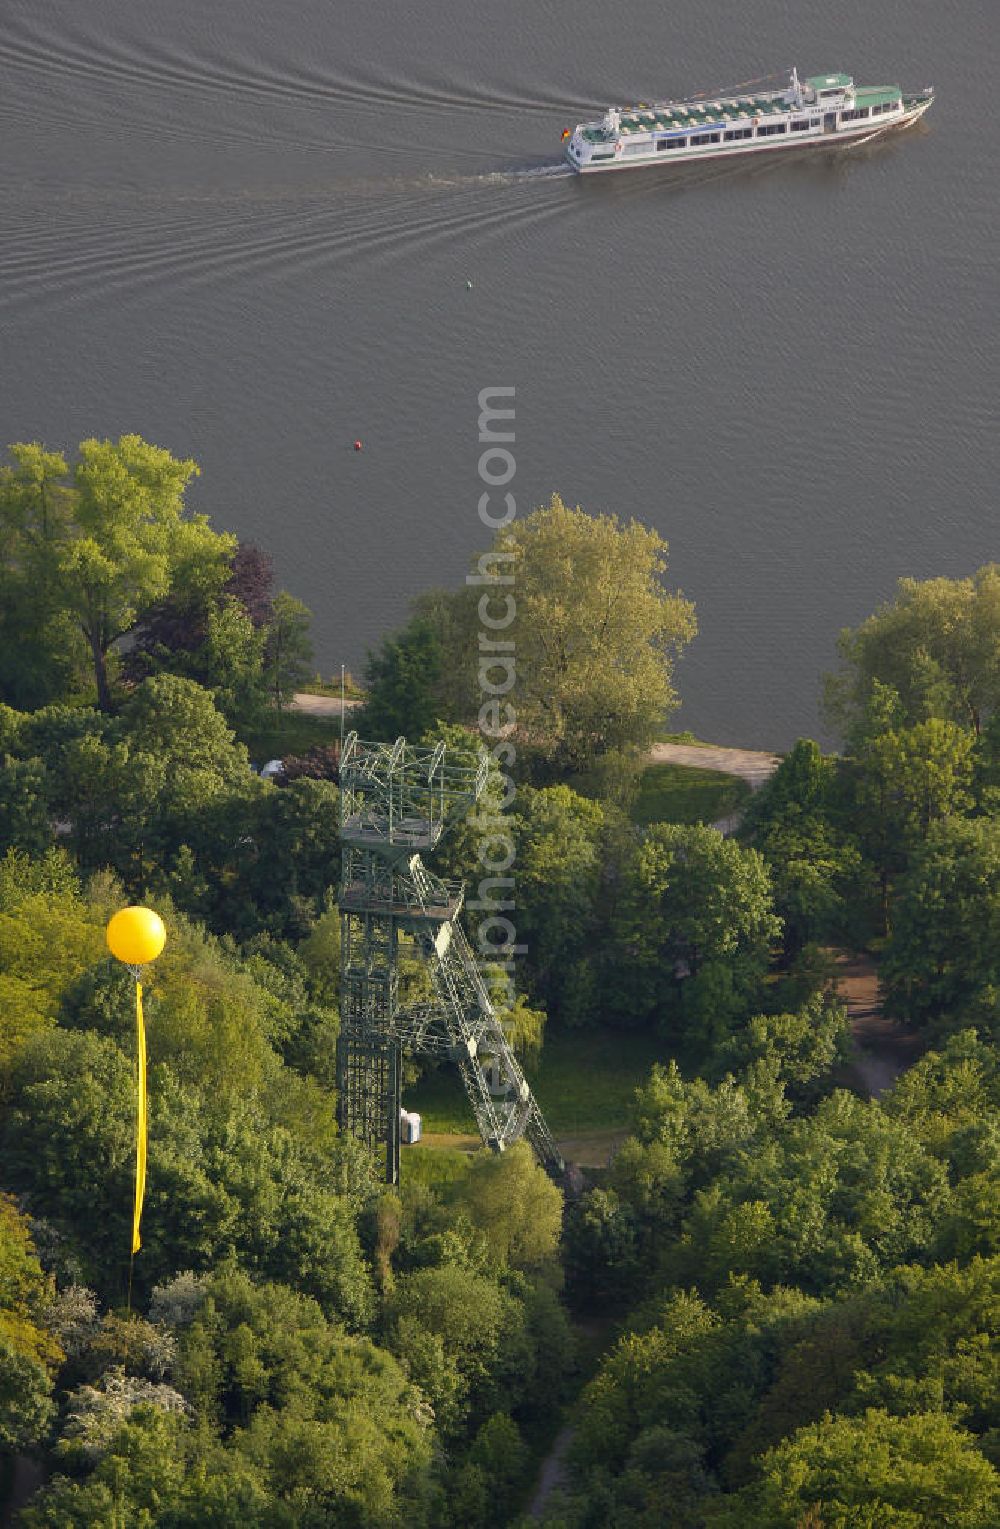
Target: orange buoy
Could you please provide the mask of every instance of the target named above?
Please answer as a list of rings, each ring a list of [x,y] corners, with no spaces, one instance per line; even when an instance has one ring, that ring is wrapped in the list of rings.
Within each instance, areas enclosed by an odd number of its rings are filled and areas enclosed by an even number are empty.
[[[361,439],[355,439],[353,446],[355,452],[361,452],[363,448],[363,444]]]
[[[563,128],[561,135],[562,139],[565,140],[571,136],[571,130],[568,128]]]

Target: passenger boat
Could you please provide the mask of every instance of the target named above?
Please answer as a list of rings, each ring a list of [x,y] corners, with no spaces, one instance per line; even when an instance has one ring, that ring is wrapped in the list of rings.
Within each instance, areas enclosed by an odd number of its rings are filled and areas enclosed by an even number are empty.
[[[935,99],[932,86],[916,94],[905,94],[899,86],[857,86],[847,74],[819,75],[800,82],[795,69],[785,90],[721,95],[714,99],[693,99],[609,109],[602,119],[564,130],[565,156],[580,175],[729,156],[757,154],[796,147],[844,145],[912,124],[923,115]]]

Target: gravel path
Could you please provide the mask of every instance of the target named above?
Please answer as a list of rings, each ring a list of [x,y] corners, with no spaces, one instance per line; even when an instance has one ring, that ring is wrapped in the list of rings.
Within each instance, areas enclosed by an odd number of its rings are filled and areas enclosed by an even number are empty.
[[[562,1428],[556,1437],[550,1450],[541,1465],[535,1491],[528,1509],[529,1516],[536,1519],[541,1517],[548,1498],[554,1490],[567,1484],[567,1476],[565,1456],[574,1434],[574,1429],[571,1424]]]
[[[872,1098],[879,1098],[918,1057],[921,1049],[919,1037],[882,1014],[876,966],[870,957],[839,952],[836,957],[838,989],[845,1003],[854,1047],[852,1070]]]

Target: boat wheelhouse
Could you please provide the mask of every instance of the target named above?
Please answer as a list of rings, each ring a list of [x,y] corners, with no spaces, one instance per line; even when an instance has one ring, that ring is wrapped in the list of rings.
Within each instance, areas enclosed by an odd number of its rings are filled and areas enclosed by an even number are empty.
[[[909,95],[898,86],[856,86],[851,76],[841,73],[813,76],[801,83],[793,69],[789,86],[781,91],[721,95],[714,99],[692,99],[609,109],[601,120],[582,124],[564,134],[566,159],[581,174],[774,151],[782,148],[844,145],[916,122],[934,101],[933,88]]]

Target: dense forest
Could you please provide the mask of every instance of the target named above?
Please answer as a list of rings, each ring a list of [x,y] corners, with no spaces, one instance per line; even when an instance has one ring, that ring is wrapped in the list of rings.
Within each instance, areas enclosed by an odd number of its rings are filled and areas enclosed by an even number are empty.
[[[842,639],[824,700],[839,752],[800,739],[727,833],[702,821],[642,821],[635,810],[650,752],[678,702],[678,660],[697,631],[693,604],[666,584],[667,546],[647,527],[551,502],[502,530],[474,561],[471,583],[417,595],[409,622],[370,653],[354,725],[363,735],[493,748],[490,790],[516,845],[517,984],[506,1017],[530,1074],[563,1039],[643,1036],[650,1056],[607,1164],[550,1181],[523,1145],[506,1154],[408,1149],[398,1190],[386,1187],[375,1154],[335,1128],[339,974],[337,734],[288,709],[313,672],[305,606],[275,585],[269,555],[218,530],[184,504],[197,465],[129,436],[82,443],[74,460],[35,444],[14,446],[0,474],[0,1505],[22,1526],[293,1526],[614,1529],[991,1529],[1000,1518],[1000,566],[959,579],[902,580],[891,599]],[[141,1253],[129,1261],[135,1140],[135,1046],[131,978],[106,952],[107,919],[131,900],[162,913],[168,945],[148,977],[149,1167]],[[863,952],[878,965],[883,1011],[911,1039],[914,1062],[876,1099],[858,1081],[833,952]],[[501,566],[515,582],[516,681],[484,710],[479,634]],[[477,836],[471,823],[441,844],[436,870],[478,884]],[[557,1481],[531,1506],[540,1466],[559,1435]],[[286,766],[273,780],[253,768],[275,752]]]

